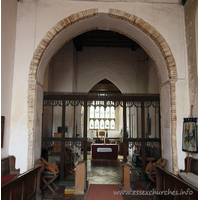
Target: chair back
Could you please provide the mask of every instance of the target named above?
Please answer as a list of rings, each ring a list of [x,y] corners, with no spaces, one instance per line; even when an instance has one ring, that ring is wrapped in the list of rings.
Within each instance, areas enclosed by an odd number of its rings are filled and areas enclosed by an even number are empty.
[[[162,168],[164,168],[165,169],[167,164],[167,160],[165,158],[161,164],[160,164]]]
[[[51,172],[55,175],[57,175],[59,173],[59,169],[56,163],[54,162],[55,163],[51,163],[47,162],[44,158],[42,158],[38,160],[39,161],[37,162],[42,164],[43,162],[45,170],[47,170]]]
[[[105,131],[100,131],[99,134],[99,136],[104,136],[105,138]]]

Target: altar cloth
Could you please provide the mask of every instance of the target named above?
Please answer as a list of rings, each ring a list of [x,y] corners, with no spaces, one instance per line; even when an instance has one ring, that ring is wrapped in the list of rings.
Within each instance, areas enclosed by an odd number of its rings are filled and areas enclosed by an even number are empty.
[[[97,152],[101,152],[99,153],[104,152],[112,152],[112,149],[110,148],[97,148]]]

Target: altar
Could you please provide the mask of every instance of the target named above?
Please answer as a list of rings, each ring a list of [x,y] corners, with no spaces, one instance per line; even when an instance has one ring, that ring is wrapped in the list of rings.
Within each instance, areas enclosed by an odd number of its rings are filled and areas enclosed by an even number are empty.
[[[118,144],[91,144],[91,157],[94,159],[99,159],[97,158],[104,159],[117,159],[118,157]]]

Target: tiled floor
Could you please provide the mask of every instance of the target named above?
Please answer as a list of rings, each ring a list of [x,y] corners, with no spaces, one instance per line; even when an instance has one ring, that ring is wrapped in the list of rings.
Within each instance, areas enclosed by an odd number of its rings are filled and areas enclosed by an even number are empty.
[[[86,200],[87,198],[90,183],[91,184],[117,184],[121,185],[122,175],[122,166],[120,160],[88,160],[87,163],[87,174],[88,186],[84,196],[66,195],[64,195],[64,190],[65,186],[59,186],[59,190],[54,195],[50,190],[49,192],[48,188],[44,191],[43,192],[43,199],[45,200],[58,199],[63,200],[61,199],[70,200]],[[133,185],[140,185],[144,188],[146,187],[147,183],[148,182],[141,181],[135,173],[134,171],[131,171],[130,177],[132,186]],[[123,195],[123,199],[125,200],[134,199],[143,199],[141,200],[151,199],[151,197],[147,196],[143,196]],[[68,183],[73,182],[75,175],[73,172],[68,178]]]

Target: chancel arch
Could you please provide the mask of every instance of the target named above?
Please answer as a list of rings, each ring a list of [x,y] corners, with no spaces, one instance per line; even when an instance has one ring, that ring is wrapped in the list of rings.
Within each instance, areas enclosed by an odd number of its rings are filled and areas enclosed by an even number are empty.
[[[28,107],[29,150],[28,151],[28,169],[33,166],[34,162],[39,156],[40,142],[34,145],[34,141],[40,137],[42,128],[41,129],[42,120],[42,104],[44,77],[45,70],[53,56],[63,44],[78,35],[87,31],[96,29],[103,30],[114,30],[125,35],[134,40],[147,52],[154,62],[157,70],[160,81],[161,109],[161,116],[163,119],[161,120],[162,132],[166,137],[170,138],[170,146],[172,155],[166,154],[167,158],[171,161],[169,165],[169,169],[174,172],[178,171],[176,136],[176,94],[175,85],[177,77],[176,64],[172,53],[169,46],[163,37],[155,28],[145,21],[138,17],[120,10],[113,9],[109,9],[109,12],[101,13],[100,14],[96,8],[76,13],[62,20],[49,30],[36,49],[32,59],[29,71]],[[167,112],[168,124],[164,123],[166,111]],[[167,105],[167,110],[164,109],[164,104]],[[113,76],[113,82],[115,82],[115,78]],[[86,90],[89,86],[84,86]],[[167,102],[166,101],[166,96],[168,97]],[[37,112],[39,109],[41,112]]]
[[[110,81],[119,88],[119,90],[123,93],[129,93],[131,92],[130,89],[125,86],[123,82],[120,78],[120,76],[114,75],[113,71],[109,69],[103,69],[95,76],[91,77],[91,79],[86,82],[85,80],[85,86],[84,84],[82,88],[80,88],[80,92],[89,92],[91,88],[92,85],[95,85],[100,81],[104,79],[106,79]]]

